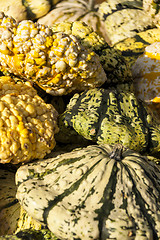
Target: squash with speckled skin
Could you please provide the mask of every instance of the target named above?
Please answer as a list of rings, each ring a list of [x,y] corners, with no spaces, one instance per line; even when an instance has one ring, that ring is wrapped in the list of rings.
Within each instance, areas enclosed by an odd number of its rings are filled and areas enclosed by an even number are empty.
[[[65,138],[65,134],[62,133],[66,133],[70,130],[74,129],[77,133],[87,139],[99,143],[106,143],[111,144],[120,143],[126,146],[139,152],[144,152],[148,151],[154,153],[160,151],[160,130],[159,125],[147,108],[143,105],[142,101],[138,101],[134,93],[120,91],[100,88],[100,89],[95,88],[91,90],[86,91],[80,94],[75,94],[70,100],[65,112],[59,116],[59,121],[60,131],[57,135],[61,134],[61,139]],[[66,132],[65,129],[68,129]]]
[[[17,194],[20,203],[31,216],[42,223],[46,223],[48,227],[58,238],[63,239],[99,240],[114,239],[118,240],[122,239],[129,240],[141,239],[142,240],[158,240],[160,236],[160,171],[153,162],[147,160],[147,158],[135,152],[118,145],[112,147],[106,144],[104,145],[92,145],[85,148],[78,148],[71,152],[59,155],[55,158],[48,159],[28,164],[20,167],[16,174],[16,182],[18,187]]]

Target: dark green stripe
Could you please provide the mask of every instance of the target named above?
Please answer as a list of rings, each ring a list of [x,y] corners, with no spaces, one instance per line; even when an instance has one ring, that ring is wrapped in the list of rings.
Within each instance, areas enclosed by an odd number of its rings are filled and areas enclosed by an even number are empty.
[[[55,206],[60,202],[67,196],[71,194],[76,190],[77,190],[83,180],[87,178],[87,177],[101,161],[100,159],[99,161],[98,161],[84,174],[83,175],[81,178],[74,183],[67,189],[61,194],[56,197],[55,198],[55,199],[48,202],[48,206],[44,211],[43,215],[44,223],[47,224],[47,220],[49,213],[52,209]]]

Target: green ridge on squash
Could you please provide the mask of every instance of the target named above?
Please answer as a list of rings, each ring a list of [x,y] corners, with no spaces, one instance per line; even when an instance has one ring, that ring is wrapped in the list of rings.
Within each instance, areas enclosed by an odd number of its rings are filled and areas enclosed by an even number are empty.
[[[18,185],[17,197],[24,208],[32,217],[41,222],[47,224],[48,228],[60,239],[68,239],[72,240],[79,239],[84,240],[97,239],[101,240],[112,239],[118,240],[123,239],[128,240],[132,239],[151,240],[158,240],[160,236],[160,169],[157,168],[156,164],[140,154],[120,145],[110,146],[105,144],[103,145],[92,145],[85,148],[79,148],[67,153],[61,154],[54,158],[45,159],[45,160],[27,164],[19,168],[16,175],[16,181]],[[44,176],[39,179],[39,175]],[[32,170],[32,175],[29,174]]]
[[[120,143],[137,151],[146,151],[148,147],[150,139],[149,132],[149,126],[152,125],[152,116],[148,113],[146,109],[141,102],[138,101],[133,93],[125,92],[119,92],[115,90],[109,90],[100,88],[102,89],[94,89],[84,92],[80,94],[75,94],[71,99],[67,107],[65,112],[59,116],[59,121],[61,125],[60,134],[63,134],[66,128],[72,128],[85,138],[93,141],[99,143],[106,143],[111,144]],[[159,134],[153,127],[153,132]],[[64,136],[65,139],[65,133]]]

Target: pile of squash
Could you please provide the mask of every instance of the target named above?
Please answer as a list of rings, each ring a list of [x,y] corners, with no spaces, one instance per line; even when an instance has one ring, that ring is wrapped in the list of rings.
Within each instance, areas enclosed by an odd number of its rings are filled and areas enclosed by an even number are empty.
[[[160,90],[159,86],[160,74],[160,32],[159,13],[160,5],[159,1],[141,0],[107,0],[86,0],[36,1],[24,0],[22,10],[27,13],[20,19],[13,18],[5,4],[3,10],[0,14],[0,138],[0,240],[15,239],[52,240],[107,240],[111,239],[118,240],[122,239],[131,240],[160,240]],[[45,11],[40,14],[40,9]]]

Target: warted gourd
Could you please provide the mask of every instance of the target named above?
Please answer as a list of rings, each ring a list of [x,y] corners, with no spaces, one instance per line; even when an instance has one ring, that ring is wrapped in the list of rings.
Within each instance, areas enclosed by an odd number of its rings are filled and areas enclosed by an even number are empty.
[[[100,62],[107,76],[107,81],[106,79],[105,84],[109,85],[113,85],[115,86],[120,83],[125,83],[129,84],[132,83],[132,77],[131,70],[125,58],[119,50],[111,47],[107,43],[103,37],[102,37],[98,34],[90,27],[83,22],[79,21],[74,21],[76,22],[63,22],[56,24],[52,25],[52,30],[55,32],[63,32],[67,34],[72,34],[77,37],[83,46],[88,48],[95,52],[95,53],[99,55]]]
[[[100,63],[99,56],[94,52],[82,46],[76,37],[72,35],[68,35],[64,33],[57,33],[52,31],[49,27],[35,23],[30,20],[25,20],[17,24],[14,19],[1,13],[0,16],[0,31],[1,35],[0,40],[0,70],[6,72],[13,73],[19,77],[31,80],[37,83],[38,85],[49,93],[55,95],[62,95],[67,94],[73,91],[82,91],[89,88],[101,86],[106,80],[106,75]]]
[[[43,99],[38,96],[37,91],[33,88],[29,82],[23,83],[20,81],[16,83],[11,77],[6,77],[4,76],[0,78],[0,163],[10,163],[17,164],[21,162],[25,162],[30,161],[36,158],[42,158],[54,148],[56,144],[54,137],[54,134],[58,132],[57,120],[58,114],[54,107],[50,104],[46,104]]]
[[[152,116],[152,114],[144,106],[142,102],[138,101],[134,93],[105,89],[100,88],[100,89],[95,88],[84,92],[80,94],[75,94],[70,100],[65,112],[59,116],[59,121],[60,131],[57,135],[61,134],[61,138],[59,141],[63,140],[65,137],[65,129],[70,128],[74,130],[85,138],[93,141],[98,143],[106,143],[111,144],[120,143],[128,147],[137,151],[143,152],[147,151],[154,152],[160,151],[160,145],[159,141],[160,137],[160,129],[158,124]]]
[[[48,159],[24,165],[19,168],[16,174],[16,181],[18,188],[17,193],[17,197],[20,203],[31,216],[42,223],[47,224],[48,228],[60,239],[79,239],[83,240],[96,239],[102,240],[117,239],[115,240],[125,239],[158,240],[160,236],[160,172],[155,163],[148,161],[147,158],[135,152],[118,145],[113,147],[106,145],[92,145],[85,148],[81,148],[75,149],[71,152],[59,155],[55,158]]]

